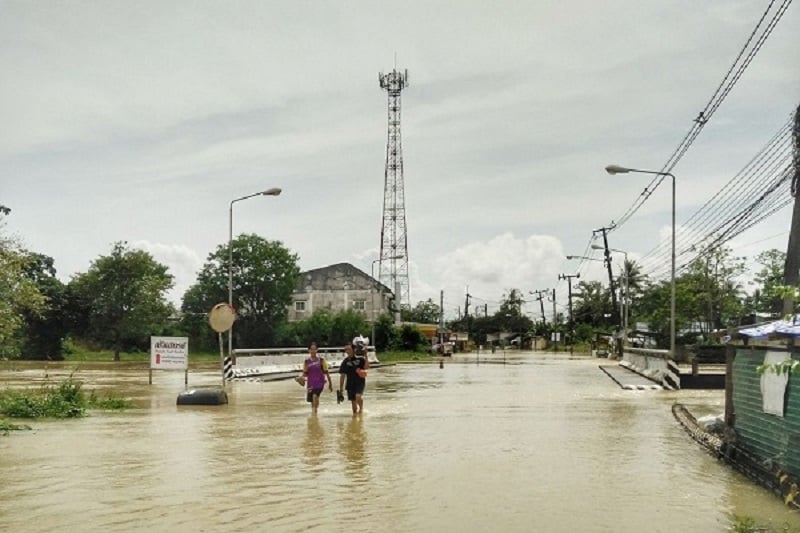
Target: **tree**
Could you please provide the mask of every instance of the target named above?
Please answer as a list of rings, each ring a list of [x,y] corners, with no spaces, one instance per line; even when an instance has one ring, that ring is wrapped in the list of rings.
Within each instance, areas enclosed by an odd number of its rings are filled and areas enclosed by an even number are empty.
[[[418,302],[413,309],[402,309],[401,312],[402,320],[406,322],[414,322],[426,324],[435,324],[439,322],[440,314],[440,307],[429,298],[428,300]]]
[[[657,345],[664,348],[669,346],[670,318],[671,285],[670,280],[654,283],[649,281],[645,286],[641,298],[634,302],[633,309],[638,318],[647,323],[649,331],[653,334]],[[676,279],[676,311],[678,307],[677,302],[682,300],[682,294],[677,290],[679,286]],[[680,315],[676,312],[676,328],[678,328],[678,319]]]
[[[600,281],[582,281],[577,284],[575,292],[579,295],[575,297],[573,305],[574,321],[577,324],[583,323],[596,327],[609,327],[612,319],[610,293]]]
[[[407,324],[401,326],[394,340],[394,344],[392,348],[405,351],[426,351],[429,346],[428,340],[422,332],[415,326]]]
[[[381,314],[378,318],[375,324],[375,338],[370,340],[377,351],[382,351],[393,345],[396,341],[397,333],[392,317],[387,314]]]
[[[494,319],[493,324],[497,332],[508,332],[519,333],[522,338],[527,335],[533,330],[533,321],[522,313],[522,304],[524,303],[522,292],[518,289],[510,289],[507,293],[502,296],[500,306],[498,310],[494,315]],[[485,329],[482,333],[488,333]]]
[[[784,266],[786,259],[786,254],[776,249],[770,249],[757,254],[756,261],[763,267],[754,276],[754,280],[759,286],[755,293],[754,303],[754,312],[781,314],[783,307],[784,283]]]
[[[62,340],[66,336],[67,326],[64,313],[65,305],[65,285],[56,278],[56,271],[53,258],[44,255],[26,251],[23,256],[23,275],[34,283],[38,291],[45,299],[43,307],[35,312],[27,310],[23,313],[25,323],[22,334],[22,345],[21,352],[23,357],[29,359],[42,359],[59,360],[63,359],[62,350]]]
[[[710,332],[733,324],[738,325],[743,314],[743,308],[741,296],[741,288],[736,280],[745,271],[743,259],[733,256],[730,248],[718,248],[700,257],[690,264],[687,272],[680,277],[681,306],[679,315],[689,324],[695,324],[701,335],[707,337]]]
[[[22,348],[24,328],[26,324],[26,319],[42,316],[46,307],[46,298],[40,291],[34,280],[25,275],[26,256],[15,241],[0,234],[0,356],[12,358],[19,357]]]
[[[280,325],[286,320],[286,307],[290,303],[300,272],[297,255],[291,252],[278,241],[268,241],[254,234],[242,234],[231,242],[233,306],[236,310],[237,318],[233,329],[235,345],[240,346],[263,347],[273,345]],[[198,316],[207,313],[218,303],[228,301],[228,262],[229,250],[227,242],[210,254],[198,277],[197,282],[188,289],[183,298],[182,312]],[[214,335],[207,327],[205,335]]]
[[[120,352],[128,348],[145,349],[150,335],[159,333],[164,327],[164,323],[173,310],[164,294],[172,287],[173,278],[168,272],[167,267],[155,261],[146,251],[130,249],[125,242],[113,243],[111,255],[100,257],[93,262],[87,272],[76,276],[69,283],[70,295],[77,300],[71,307],[86,312],[87,336],[102,346],[113,349],[115,362],[119,360]]]
[[[370,330],[370,325],[361,312],[354,310],[345,310],[334,313],[328,309],[317,309],[310,317],[305,320],[293,322],[286,322],[280,325],[276,334],[276,341],[285,346],[308,346],[311,342],[315,342],[320,346],[342,346],[351,342],[353,338]]]

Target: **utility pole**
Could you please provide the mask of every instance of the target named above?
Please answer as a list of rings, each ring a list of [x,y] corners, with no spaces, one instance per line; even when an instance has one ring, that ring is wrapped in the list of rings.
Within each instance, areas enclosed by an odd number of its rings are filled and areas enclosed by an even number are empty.
[[[536,295],[535,299],[539,301],[542,319],[542,329],[539,331],[546,332],[546,320],[543,301],[546,294],[550,291],[548,289],[541,290],[529,291],[529,294]],[[535,337],[532,341],[533,347],[535,351],[536,348],[536,342]]]
[[[608,274],[610,291],[612,304],[612,308],[614,315],[614,322],[621,325],[621,316],[618,310],[613,274],[611,252],[608,244],[607,235],[608,231],[615,228],[615,225],[611,225],[613,226],[600,228],[593,231],[593,236],[602,231],[604,246],[604,256]]]
[[[439,342],[441,346],[443,351],[444,335],[445,331],[444,322],[444,309],[443,305],[444,305],[443,297],[444,291],[440,289],[440,306],[439,329]]]
[[[554,341],[556,350],[557,352],[557,334],[556,329],[558,321],[557,318],[556,294],[555,287],[552,291],[552,298],[553,316],[552,320]]]
[[[532,294],[536,294],[536,299],[540,302],[540,307],[543,323],[546,327],[546,319],[545,315],[543,302],[544,296],[550,289],[543,289],[545,290],[540,290],[528,291]]]
[[[569,313],[570,335],[570,353],[573,353],[574,335],[574,323],[573,319],[572,296],[571,280],[574,278],[580,278],[580,274],[578,273],[574,275],[570,275],[560,274],[558,278],[560,280],[564,280],[564,279],[568,281],[568,305]]]
[[[465,304],[464,311],[464,318],[466,323],[467,331],[466,347],[468,348],[471,334],[471,323],[469,315],[469,310],[470,300],[471,296],[468,291],[468,285],[466,288]]]
[[[800,279],[800,199],[800,144],[800,106],[799,104],[794,116],[793,137],[793,174],[791,188],[791,192],[794,197],[794,204],[790,231],[784,268],[784,286],[796,288]],[[795,303],[792,295],[788,295],[784,297],[783,310],[783,316],[795,313]]]

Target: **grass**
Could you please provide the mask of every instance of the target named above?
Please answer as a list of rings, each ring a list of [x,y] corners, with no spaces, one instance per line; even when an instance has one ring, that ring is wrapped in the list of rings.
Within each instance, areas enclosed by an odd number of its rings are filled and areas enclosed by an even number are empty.
[[[10,431],[28,430],[32,429],[29,425],[14,424],[9,422],[5,420],[0,419],[0,435],[6,436],[10,434]]]
[[[774,532],[791,533],[796,533],[800,530],[796,528],[792,528],[787,525],[780,526],[776,529],[770,527],[757,525],[754,519],[748,516],[734,515],[734,520],[733,531],[736,533],[770,533]]]
[[[88,396],[82,389],[82,384],[71,377],[55,385],[45,385],[38,389],[14,390],[6,390],[0,391],[0,420],[0,433],[6,435],[13,430],[31,429],[30,426],[10,423],[7,419],[70,418],[77,418],[85,416],[88,409],[117,410],[125,409],[131,407],[131,402],[122,398],[110,397],[102,398],[97,396],[93,390]]]

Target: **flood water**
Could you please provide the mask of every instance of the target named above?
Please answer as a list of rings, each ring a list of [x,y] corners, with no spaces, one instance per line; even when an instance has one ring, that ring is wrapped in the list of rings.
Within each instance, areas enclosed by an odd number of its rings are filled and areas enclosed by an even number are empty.
[[[80,420],[30,421],[33,431],[16,431],[0,439],[0,531],[56,531],[481,531],[730,532],[736,514],[751,516],[760,525],[800,527],[800,515],[702,450],[672,417],[670,406],[681,401],[697,416],[723,412],[723,391],[624,391],[597,367],[606,360],[541,352],[526,354],[454,357],[441,368],[435,364],[399,365],[370,370],[363,416],[353,418],[348,402],[337,406],[334,394],[324,392],[318,416],[312,417],[302,388],[293,381],[228,383],[229,404],[220,406],[177,406],[176,397],[184,388],[183,372],[156,372],[149,386],[147,369],[120,368],[110,364],[52,365],[47,368],[0,365],[0,387],[36,386],[72,373],[87,389],[131,398],[137,407],[123,412],[95,412]],[[219,369],[190,370],[188,387],[221,386]]]

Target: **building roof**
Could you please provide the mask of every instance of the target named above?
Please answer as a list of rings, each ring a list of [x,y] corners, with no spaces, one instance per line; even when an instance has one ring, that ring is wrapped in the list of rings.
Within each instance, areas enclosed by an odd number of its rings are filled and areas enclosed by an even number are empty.
[[[354,289],[370,289],[374,283],[378,285],[378,290],[389,293],[393,293],[390,289],[368,274],[349,263],[343,262],[301,272],[298,277],[296,290],[302,292],[310,290],[341,290],[345,282],[352,284],[350,288]]]
[[[779,336],[800,337],[800,315],[795,315],[790,318],[785,320],[779,320],[745,328],[738,331],[739,335],[754,339],[766,339],[772,336]]]

